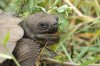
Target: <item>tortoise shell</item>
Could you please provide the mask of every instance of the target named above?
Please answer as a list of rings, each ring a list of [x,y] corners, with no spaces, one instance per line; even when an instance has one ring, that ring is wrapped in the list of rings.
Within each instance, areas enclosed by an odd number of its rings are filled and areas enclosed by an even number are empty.
[[[4,12],[0,11],[0,63],[4,62],[7,58],[5,56],[11,57],[10,56],[9,52],[8,54],[8,49],[11,54],[14,49],[16,45],[16,42],[23,37],[24,33],[23,29],[18,25],[22,20],[14,15],[13,13],[8,13],[10,12],[6,13],[3,13]],[[6,35],[9,31],[10,37],[5,47],[4,47],[3,43],[4,39],[6,36]]]

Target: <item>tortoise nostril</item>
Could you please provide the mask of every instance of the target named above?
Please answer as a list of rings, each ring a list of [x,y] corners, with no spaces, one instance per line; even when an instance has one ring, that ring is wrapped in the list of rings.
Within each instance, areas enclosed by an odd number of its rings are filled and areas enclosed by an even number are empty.
[[[54,23],[54,25],[57,25],[57,23]]]
[[[48,32],[49,34],[53,34],[57,32],[58,30],[58,23],[56,22],[52,24],[49,26]]]
[[[52,25],[57,28],[58,26],[57,22]]]

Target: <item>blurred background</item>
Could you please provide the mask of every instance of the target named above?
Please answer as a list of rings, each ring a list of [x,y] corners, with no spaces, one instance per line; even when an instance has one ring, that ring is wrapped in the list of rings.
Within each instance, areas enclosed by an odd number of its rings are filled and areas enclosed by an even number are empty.
[[[24,18],[31,14],[42,11],[45,12],[58,15],[59,17],[59,31],[61,35],[61,39],[59,43],[60,44],[55,45],[51,47],[50,48],[54,51],[58,53],[58,54],[54,59],[64,62],[71,61],[71,62],[80,63],[88,62],[88,61],[92,60],[94,61],[90,63],[100,63],[100,30],[100,0],[0,0],[0,9],[6,12],[13,12],[17,13],[18,17]]]

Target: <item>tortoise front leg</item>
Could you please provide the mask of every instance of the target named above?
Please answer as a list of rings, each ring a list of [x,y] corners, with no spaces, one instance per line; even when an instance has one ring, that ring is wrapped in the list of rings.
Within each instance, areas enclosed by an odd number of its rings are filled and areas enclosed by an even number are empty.
[[[30,39],[24,38],[20,40],[17,45],[13,53],[16,59],[17,59],[21,66],[36,66],[36,60],[39,54],[40,50],[39,44],[38,44],[32,40]],[[12,64],[12,66],[17,66],[14,64]]]

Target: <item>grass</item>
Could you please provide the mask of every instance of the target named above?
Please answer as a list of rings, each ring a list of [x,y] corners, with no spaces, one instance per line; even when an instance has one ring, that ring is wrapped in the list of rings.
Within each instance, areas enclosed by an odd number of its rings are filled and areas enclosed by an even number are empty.
[[[57,14],[59,17],[59,24],[62,24],[59,27],[60,30],[59,30],[61,34],[61,38],[60,43],[62,44],[56,45],[52,48],[52,49],[58,53],[61,57],[55,59],[62,61],[61,56],[63,59],[63,57],[67,57],[66,58],[62,60],[66,61],[70,60],[71,62],[78,63],[82,63],[82,65],[87,64],[98,63],[96,64],[100,63],[100,59],[96,59],[96,58],[100,58],[100,25],[100,0],[37,0],[11,0],[10,2],[6,0],[1,0],[0,3],[0,8],[4,10],[5,11],[13,11],[17,13],[19,17],[23,18],[26,17],[31,14],[34,13],[42,11],[53,14]],[[90,60],[97,60],[92,62]],[[68,5],[69,7],[66,6]],[[83,63],[86,62],[88,63]]]

